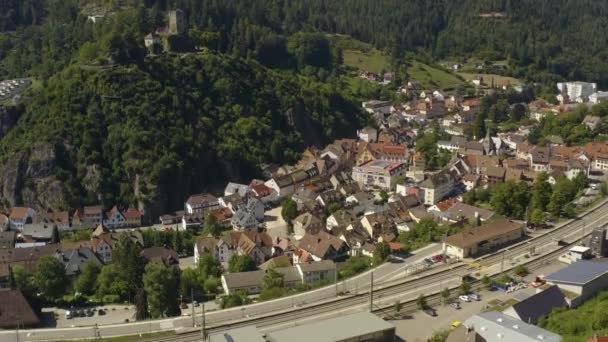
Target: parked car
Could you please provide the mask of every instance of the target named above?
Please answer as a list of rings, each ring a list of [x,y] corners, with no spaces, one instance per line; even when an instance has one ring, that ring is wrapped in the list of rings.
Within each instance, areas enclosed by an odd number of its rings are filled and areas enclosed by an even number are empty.
[[[452,321],[451,328],[454,329],[455,329],[459,327],[462,323],[459,321],[454,321],[453,323]]]
[[[103,309],[99,309],[98,311],[98,315],[100,316],[105,315],[105,310]]]
[[[457,302],[454,302],[450,303],[450,306],[457,310],[459,310],[461,307],[459,303]]]
[[[435,263],[439,263],[443,261],[443,258],[439,255],[434,255],[433,257],[432,255],[432,259]]]
[[[73,317],[73,312],[69,310],[68,309],[65,313],[65,318],[68,319],[72,319]]]
[[[435,310],[431,308],[423,310],[424,313],[431,317],[436,317],[437,315],[436,310]]]
[[[469,297],[471,300],[480,301],[481,299],[481,297],[477,294],[470,294]]]
[[[200,305],[197,301],[193,301],[192,304],[195,308],[196,307],[200,306]]]
[[[424,261],[426,263],[429,265],[433,265],[435,263],[431,260],[433,259],[427,258],[425,258]]]
[[[465,302],[470,302],[471,300],[469,296],[467,295],[460,295],[459,297],[460,301]]]
[[[86,310],[86,314],[89,318],[90,317],[94,316],[95,310],[92,308],[88,308],[90,309]]]

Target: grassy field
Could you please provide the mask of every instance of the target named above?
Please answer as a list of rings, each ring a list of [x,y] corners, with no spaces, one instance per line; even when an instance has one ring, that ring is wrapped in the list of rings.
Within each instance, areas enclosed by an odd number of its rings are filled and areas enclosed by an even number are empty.
[[[373,49],[368,51],[352,50],[344,50],[343,52],[344,64],[364,71],[379,73],[384,70],[385,71],[390,71],[390,65],[387,57],[377,50]]]
[[[504,76],[493,74],[466,73],[457,73],[462,77],[467,80],[471,80],[479,76],[483,77],[484,83],[485,85],[490,86],[492,83],[492,78],[495,85],[500,86],[508,82],[510,85],[514,85],[521,84],[521,80],[511,77]]]
[[[464,84],[463,80],[454,74],[428,65],[417,61],[413,61],[408,69],[410,79],[418,82],[426,89],[440,89],[449,90],[454,88],[459,85]]]

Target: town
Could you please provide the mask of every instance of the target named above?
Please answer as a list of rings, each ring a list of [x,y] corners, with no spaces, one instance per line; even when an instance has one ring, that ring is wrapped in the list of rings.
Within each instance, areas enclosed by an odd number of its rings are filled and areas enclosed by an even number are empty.
[[[608,339],[608,203],[608,98],[606,3],[589,0],[530,0],[525,2],[486,0],[384,1],[134,0],[3,0],[0,9],[0,336],[2,342],[86,341],[141,342],[425,341],[430,342],[493,341],[603,341]]]
[[[557,105],[540,100],[513,103],[507,111],[530,123],[510,132],[498,132],[488,119],[484,135],[469,140],[464,132],[471,129],[487,99],[503,95],[490,94],[480,97],[407,89],[415,95],[405,103],[371,100],[361,104],[372,120],[370,125],[356,132],[357,139],[339,139],[321,149],[309,146],[295,165],[266,166],[267,179],[254,179],[247,183],[227,183],[223,194],[201,193],[186,197],[183,209],[145,223],[144,213],[135,208],[88,206],[71,211],[38,212],[28,207],[15,207],[1,217],[0,286],[6,288],[45,281],[43,265],[56,264],[55,274],[46,274],[59,284],[40,284],[43,297],[62,298],[69,306],[54,313],[59,321],[80,320],[79,324],[106,312],[102,310],[78,309],[87,297],[105,304],[120,303],[132,295],[128,286],[121,288],[103,284],[102,277],[123,277],[111,266],[133,264],[125,258],[136,258],[146,265],[143,280],[145,291],[158,291],[146,280],[149,273],[182,269],[179,295],[184,313],[207,300],[220,309],[273,299],[333,284],[385,263],[395,269],[430,246],[431,253],[419,264],[406,266],[408,274],[427,272],[442,265],[457,265],[525,240],[596,203],[606,193],[605,172],[608,168],[608,144],[596,141],[570,146],[556,138],[536,139],[545,143],[532,143],[529,136],[546,117],[570,117],[586,113],[579,124],[591,133],[603,130],[603,119],[592,114],[606,98],[592,83],[558,83]],[[522,327],[538,319],[538,310],[531,322],[525,309],[542,305],[547,315],[553,307],[542,298],[550,296],[562,306],[574,307],[591,295],[583,289],[572,300],[568,296],[573,290],[565,278],[572,272],[594,272],[589,281],[608,274],[608,268],[591,263],[578,262],[541,280],[555,285],[514,305],[510,314],[490,313],[472,317],[469,329],[456,322],[454,333],[470,334],[476,321],[521,320]],[[575,261],[608,254],[605,228],[590,225],[591,241],[559,258]],[[5,321],[2,328],[39,326],[43,320],[24,308],[21,317]],[[170,302],[147,308],[157,317],[172,316]],[[459,302],[479,301],[479,296],[467,290],[451,305],[459,310]],[[27,287],[0,293],[26,303],[22,293]],[[137,308],[122,319],[129,323],[141,314]],[[517,97],[526,89],[508,89],[509,96]],[[552,335],[530,325],[531,333]],[[510,323],[490,328],[508,331]],[[436,316],[435,310],[421,304],[421,308]],[[162,292],[155,296],[178,297]],[[604,283],[591,288],[606,288]]]

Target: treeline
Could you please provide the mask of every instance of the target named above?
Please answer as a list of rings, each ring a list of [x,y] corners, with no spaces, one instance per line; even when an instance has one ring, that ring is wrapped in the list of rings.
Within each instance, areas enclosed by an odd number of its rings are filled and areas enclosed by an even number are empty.
[[[397,59],[409,52],[425,54],[435,59],[473,57],[483,61],[508,60],[509,68],[506,72],[518,77],[547,83],[563,78],[599,81],[602,85],[608,85],[608,66],[605,62],[608,56],[608,25],[604,22],[608,11],[608,3],[592,0],[468,0],[456,2],[449,0],[430,1],[410,0],[371,1],[363,0],[330,1],[324,0],[297,1],[229,0],[224,1],[200,0],[92,1],[79,2],[75,0],[4,0],[5,5],[0,10],[0,31],[18,30],[14,40],[0,35],[0,45],[8,48],[0,51],[10,51],[3,70],[9,74],[33,70],[39,72],[46,67],[27,61],[39,59],[35,54],[43,52],[42,56],[56,57],[52,63],[65,63],[85,41],[93,41],[91,24],[86,24],[81,10],[83,5],[100,4],[109,10],[120,11],[130,7],[135,13],[139,38],[157,27],[166,24],[165,11],[178,7],[185,10],[191,28],[201,31],[218,33],[218,39],[214,43],[220,51],[232,53],[241,57],[254,57],[265,63],[276,66],[284,66],[283,54],[289,37],[298,32],[307,31],[347,34],[384,50]],[[488,13],[499,13],[498,17],[479,16]],[[102,24],[103,32],[110,32],[111,28]]]

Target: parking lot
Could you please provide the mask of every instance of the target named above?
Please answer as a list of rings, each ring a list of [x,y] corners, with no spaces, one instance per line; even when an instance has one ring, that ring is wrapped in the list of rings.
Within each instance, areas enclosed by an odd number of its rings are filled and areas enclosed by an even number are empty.
[[[473,300],[466,302],[459,300],[454,300],[460,303],[460,309],[456,309],[449,305],[441,305],[434,307],[437,317],[432,317],[421,311],[417,311],[405,319],[391,321],[397,327],[397,335],[403,340],[409,342],[419,341],[422,342],[431,337],[434,331],[450,328],[453,322],[457,321],[463,322],[475,314],[488,310],[502,310],[514,303],[515,300],[524,298],[535,293],[535,289],[530,286],[526,288],[513,291],[509,293],[502,291],[480,291],[480,301]],[[566,265],[555,260],[554,262],[531,274],[524,278],[528,284],[534,280],[536,275],[545,275],[557,271]]]
[[[31,81],[28,79],[17,79],[13,80],[5,80],[0,82],[0,101],[13,98],[18,95],[30,85],[31,85]]]
[[[56,327],[61,328],[67,327],[90,326],[97,324],[101,325],[123,323],[129,321],[134,321],[135,317],[135,307],[131,305],[103,305],[105,306],[89,307],[79,307],[68,310],[59,308],[46,308],[42,311],[54,314]],[[70,311],[70,315],[66,315],[67,311]]]

